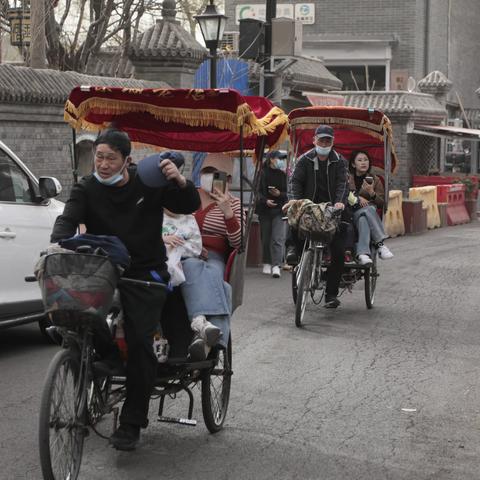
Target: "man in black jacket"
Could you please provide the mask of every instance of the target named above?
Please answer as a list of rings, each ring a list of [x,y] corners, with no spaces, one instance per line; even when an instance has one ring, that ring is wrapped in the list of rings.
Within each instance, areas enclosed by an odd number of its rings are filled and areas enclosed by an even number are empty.
[[[131,257],[131,264],[124,277],[153,282],[168,283],[169,276],[166,264],[166,252],[162,237],[163,207],[177,213],[189,214],[200,207],[200,198],[194,185],[181,174],[174,163],[168,159],[158,160],[148,181],[158,173],[162,187],[153,182],[147,186],[137,173],[137,169],[131,165],[131,143],[127,134],[117,130],[107,130],[99,135],[95,142],[94,160],[95,172],[84,178],[74,186],[62,214],[57,218],[51,237],[53,243],[74,235],[79,224],[85,224],[88,234],[116,236],[126,245]],[[126,369],[126,397],[120,417],[120,426],[110,438],[110,442],[116,449],[133,450],[138,442],[141,428],[147,428],[149,401],[156,375],[157,361],[153,351],[153,336],[159,324],[166,297],[165,289],[123,284],[119,286],[124,315],[128,357]],[[120,367],[118,349],[111,348],[105,362],[113,372]]]
[[[327,125],[321,125],[316,130],[313,139],[314,147],[299,158],[291,179],[291,195],[294,200],[303,199],[309,199],[316,203],[329,202],[336,208],[345,209],[348,192],[348,165],[345,159],[333,149],[334,137],[333,128]],[[345,242],[345,234],[340,231],[335,236],[330,246],[331,254],[331,264],[327,272],[327,280],[325,300],[325,308],[336,308],[341,304],[338,299],[339,285],[344,266]],[[287,250],[286,259],[289,264],[296,264],[298,260],[298,255],[302,247],[296,230],[290,229],[287,241]]]

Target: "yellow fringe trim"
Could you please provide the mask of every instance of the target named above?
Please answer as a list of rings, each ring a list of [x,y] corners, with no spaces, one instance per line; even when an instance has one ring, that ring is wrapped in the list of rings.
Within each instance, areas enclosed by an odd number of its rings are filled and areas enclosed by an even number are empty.
[[[140,102],[123,101],[94,97],[85,100],[76,108],[69,99],[65,105],[64,118],[74,129],[92,129],[93,125],[85,120],[85,116],[90,112],[95,112],[99,114],[111,114],[115,115],[133,112],[147,112],[157,119],[166,122],[176,122],[191,126],[213,126],[220,129],[229,130],[237,134],[243,126],[244,136],[255,134],[265,135],[266,127],[259,121],[246,103],[238,106],[236,113],[213,109],[209,110],[180,108],[162,107]],[[97,131],[105,126],[96,126]]]

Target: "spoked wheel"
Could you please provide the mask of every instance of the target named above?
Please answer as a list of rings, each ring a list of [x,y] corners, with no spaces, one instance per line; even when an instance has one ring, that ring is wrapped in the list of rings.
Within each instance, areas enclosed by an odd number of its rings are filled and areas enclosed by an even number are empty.
[[[39,447],[42,472],[44,480],[73,480],[77,479],[81,463],[86,427],[87,412],[86,405],[85,390],[79,378],[79,367],[76,359],[69,350],[62,350],[55,355],[48,369],[41,401],[39,420]]]
[[[312,263],[313,259],[311,250],[305,250],[300,263],[297,269],[296,273],[297,295],[295,307],[295,325],[299,328],[301,327],[310,290],[310,286],[312,278],[312,270],[313,266]]]
[[[215,433],[221,430],[226,417],[229,401],[232,371],[232,360],[231,335],[226,349],[223,348],[218,350],[218,359],[217,363],[213,369],[206,371],[203,375],[201,389],[202,409],[204,421],[207,428],[211,433]]]
[[[366,270],[364,275],[365,287],[365,299],[367,308],[369,309],[373,308],[374,302],[375,293],[377,277],[378,276],[377,269],[377,256],[373,254],[373,264]]]

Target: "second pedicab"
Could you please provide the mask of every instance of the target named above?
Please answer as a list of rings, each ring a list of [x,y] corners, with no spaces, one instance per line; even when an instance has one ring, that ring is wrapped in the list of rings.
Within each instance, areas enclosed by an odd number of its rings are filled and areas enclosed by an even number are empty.
[[[315,106],[292,110],[289,115],[290,133],[290,144],[288,172],[292,173],[297,159],[311,148],[315,130],[320,125],[325,124],[334,128],[334,149],[348,159],[355,150],[367,152],[372,164],[372,170],[380,176],[385,192],[385,202],[382,210],[377,212],[382,218],[388,207],[388,196],[390,179],[397,167],[397,160],[394,148],[391,122],[381,111],[369,108],[341,107],[319,107]],[[295,324],[301,328],[308,300],[317,305],[321,303],[325,295],[326,279],[326,270],[330,264],[325,254],[329,243],[320,237],[315,238],[306,234],[304,250],[298,264],[292,269],[292,294],[295,305]],[[379,274],[377,266],[377,249],[372,244],[372,265],[363,266],[352,260],[346,261],[340,284],[340,295],[351,290],[356,283],[363,280],[366,306],[369,310],[374,306],[375,293]]]
[[[65,107],[65,118],[75,131],[82,130],[99,131],[113,125],[128,134],[134,145],[151,147],[161,150],[228,153],[239,158],[239,177],[243,178],[246,153],[262,158],[265,149],[272,148],[284,140],[287,134],[287,115],[264,98],[242,96],[234,90],[158,89],[140,89],[85,86],[76,88],[71,93]],[[119,404],[125,399],[125,378],[99,375],[92,366],[95,356],[93,338],[96,323],[103,321],[88,305],[57,302],[50,304],[47,299],[44,306],[53,324],[53,333],[62,339],[62,348],[51,361],[43,390],[39,422],[39,445],[43,478],[50,480],[75,480],[79,474],[85,437],[90,429],[98,433],[115,428],[113,424],[105,425],[106,415],[113,414],[115,424]],[[192,335],[179,290],[169,294],[164,314],[167,324],[162,326],[171,346],[171,354],[166,362],[159,364],[152,398],[159,399],[158,421],[194,425],[192,388],[200,384],[203,417],[209,431],[213,434],[222,428],[228,408],[232,370],[232,341],[230,337],[227,347],[213,348],[206,360],[192,363],[185,354]],[[72,276],[94,277],[100,266],[103,274],[96,277],[96,289],[103,288],[104,304],[97,310],[110,311],[107,319],[113,334],[120,343],[118,328],[121,309],[113,303],[116,282],[134,282],[153,288],[160,288],[151,282],[118,278],[108,261],[97,253],[82,250],[68,257],[83,255],[81,262],[62,262],[63,266],[71,264],[78,270],[48,272],[48,255],[40,281],[45,300],[52,296],[48,290],[54,289],[60,276],[62,285],[73,285]],[[225,279],[232,287],[232,311],[242,303],[246,245],[253,212],[250,203],[246,222],[241,222],[241,247],[231,252],[226,262]],[[189,399],[188,413],[183,419],[164,416],[165,399],[176,397],[180,392],[186,392]],[[69,297],[88,299],[89,291],[71,291]],[[240,181],[240,202],[244,205],[243,181]],[[80,271],[86,264],[94,267],[90,273]],[[257,179],[261,162],[257,162],[255,174]],[[79,167],[75,159],[74,172]]]

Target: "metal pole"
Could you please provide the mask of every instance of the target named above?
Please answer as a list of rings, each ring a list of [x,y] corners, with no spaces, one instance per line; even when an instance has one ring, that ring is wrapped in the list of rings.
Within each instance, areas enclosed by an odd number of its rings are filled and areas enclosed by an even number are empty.
[[[214,89],[217,88],[217,56],[216,52],[217,50],[217,46],[214,47],[216,48],[211,47],[210,50],[210,88]]]
[[[76,131],[73,127],[72,130],[72,143],[73,163],[73,167],[72,172],[74,180],[74,183],[77,183],[78,179],[78,167],[77,152],[76,135]]]
[[[265,44],[264,67],[265,83],[264,94],[267,98],[271,95],[275,88],[273,78],[274,72],[272,72],[272,67],[271,63],[272,57],[272,19],[276,17],[276,12],[277,0],[266,0],[266,9],[265,32]]]
[[[244,149],[243,128],[243,124],[240,128],[240,188],[241,218],[240,224],[241,230],[241,243],[240,252],[243,252],[245,247],[244,230],[244,203],[243,176],[244,164],[243,166],[244,158]]]

